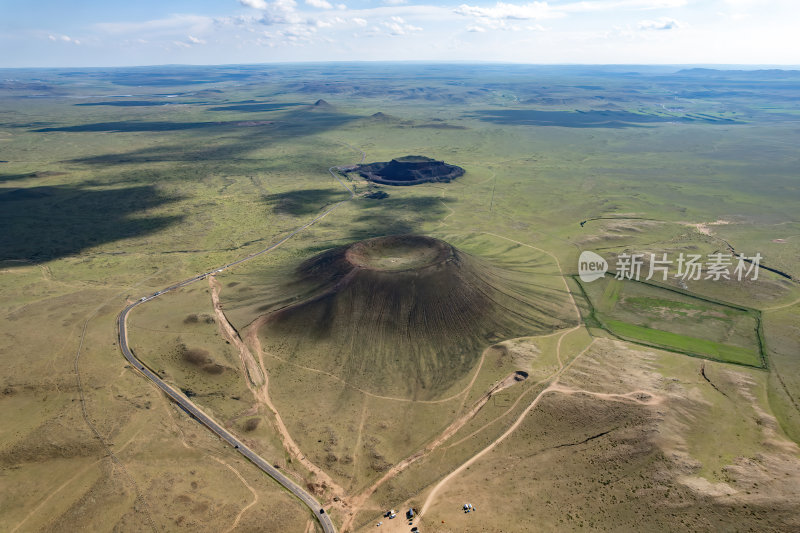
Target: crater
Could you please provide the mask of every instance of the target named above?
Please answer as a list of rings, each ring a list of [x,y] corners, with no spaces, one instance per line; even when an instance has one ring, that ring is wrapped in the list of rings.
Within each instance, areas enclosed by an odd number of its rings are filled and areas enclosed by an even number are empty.
[[[442,241],[424,236],[406,235],[375,238],[355,243],[346,250],[345,255],[348,261],[354,266],[367,269],[381,271],[399,271],[419,269],[442,263],[453,257],[454,251],[450,245]]]
[[[344,172],[356,172],[363,177],[373,182],[387,185],[408,186],[432,182],[449,182],[453,179],[461,176],[466,172],[463,168],[424,156],[413,155],[395,158],[388,162],[376,162],[357,166]]]

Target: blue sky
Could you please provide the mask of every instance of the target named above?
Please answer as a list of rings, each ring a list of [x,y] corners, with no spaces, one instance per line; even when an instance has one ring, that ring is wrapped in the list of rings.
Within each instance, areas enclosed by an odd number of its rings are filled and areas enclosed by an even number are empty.
[[[401,60],[522,62],[527,63],[636,64],[749,64],[800,65],[800,0],[590,0],[508,1],[458,0],[454,2],[435,0],[190,0],[0,0],[0,67],[65,66],[118,66],[180,63],[191,64],[215,64],[305,61]]]

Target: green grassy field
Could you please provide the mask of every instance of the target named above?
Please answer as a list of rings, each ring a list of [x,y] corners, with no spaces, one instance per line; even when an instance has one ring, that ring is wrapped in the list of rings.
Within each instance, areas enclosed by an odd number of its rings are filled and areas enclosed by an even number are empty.
[[[624,339],[646,343],[654,346],[682,352],[691,355],[712,358],[721,361],[757,366],[761,366],[761,360],[753,350],[723,344],[660,330],[635,325],[615,320],[607,320],[603,323],[612,333]]]
[[[623,285],[623,281],[614,279],[608,281],[604,290],[601,298],[597,304],[598,310],[604,313],[608,313],[613,311],[618,301]]]
[[[635,281],[617,279],[610,275],[600,280],[589,283],[581,283],[581,290],[586,296],[594,311],[588,311],[589,319],[619,338],[679,352],[698,357],[704,357],[734,363],[767,368],[759,330],[761,317],[758,311],[729,305],[700,297],[695,297],[687,292]]]

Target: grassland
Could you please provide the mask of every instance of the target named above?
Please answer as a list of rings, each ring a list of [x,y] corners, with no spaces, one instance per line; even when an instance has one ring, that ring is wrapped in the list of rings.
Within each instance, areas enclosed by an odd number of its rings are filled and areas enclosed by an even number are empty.
[[[766,367],[767,363],[764,357],[760,329],[761,314],[756,310],[733,306],[688,294],[679,290],[631,280],[622,280],[612,276],[607,276],[596,282],[580,283],[581,290],[593,308],[588,315],[589,323],[595,323],[619,338],[652,346],[676,351],[692,356],[709,358],[721,361],[758,367]]]
[[[763,419],[765,373],[741,368],[733,371],[715,362],[705,366],[717,389],[700,377],[696,361],[671,353],[647,351],[618,342],[603,340],[594,344],[560,379],[560,386],[543,395],[537,408],[524,418],[520,427],[490,453],[441,487],[419,526],[431,531],[517,531],[532,523],[546,529],[571,531],[575,530],[678,529],[707,529],[755,527],[778,530],[794,528],[798,518],[781,491],[792,501],[796,492],[795,474],[779,468],[784,449],[767,445],[776,427],[774,419]],[[471,502],[477,510],[467,515],[461,509],[462,502]],[[737,512],[744,504],[751,511],[746,517]],[[765,452],[758,463],[744,459]],[[697,418],[698,425],[685,425],[686,420]],[[649,395],[630,394],[645,389]]]
[[[219,276],[225,313],[240,329],[264,312],[286,280],[286,268],[332,247],[375,236],[412,232],[434,236],[514,272],[512,283],[536,279],[546,291],[562,291],[582,249],[612,257],[619,252],[709,253],[726,250],[726,244],[798,279],[797,175],[795,81],[772,80],[765,74],[678,72],[646,69],[635,75],[610,68],[588,72],[580,67],[366,65],[288,66],[3,72],[0,90],[0,357],[5,363],[0,394],[0,484],[18,489],[0,494],[0,522],[19,532],[82,529],[102,531],[267,529],[303,532],[310,518],[303,508],[173,406],[128,367],[116,347],[115,317],[128,301],[263,248],[349,195],[326,171],[330,166],[356,163],[365,150],[368,162],[419,153],[463,167],[467,174],[449,183],[392,189],[353,180],[358,193],[381,190],[389,197],[353,199],[271,254]],[[794,281],[764,272],[757,282],[689,281],[686,292],[761,312],[766,371],[612,343],[604,352],[586,351],[563,381],[571,387],[618,395],[634,389],[616,385],[631,364],[644,366],[648,391],[668,396],[660,423],[650,407],[576,395],[547,398],[494,451],[469,467],[468,476],[443,488],[425,520],[426,528],[521,530],[529,521],[566,528],[613,529],[643,516],[642,523],[661,529],[749,524],[755,515],[773,529],[792,529],[797,453],[785,436],[800,440],[800,291]],[[434,404],[375,398],[321,373],[265,356],[271,398],[301,450],[351,495],[363,494],[388,468],[433,442],[511,371],[526,370],[530,378],[498,392],[447,440],[366,497],[353,526],[368,525],[386,506],[421,505],[432,486],[503,434],[547,385],[545,380],[604,333],[591,327],[557,337],[506,340],[487,352],[480,370],[466,373],[437,394],[450,401]],[[246,381],[239,357],[221,333],[202,283],[139,307],[131,316],[131,343],[137,354],[296,479],[319,481],[284,447],[273,413],[255,398]],[[627,286],[587,297],[603,313],[635,328],[653,329],[754,352],[753,316],[674,295],[626,294]],[[548,448],[580,441],[618,425],[624,428],[588,442],[578,455]],[[465,496],[480,508],[469,525],[457,511]],[[569,278],[576,304],[588,313],[589,305]],[[666,441],[649,441],[654,426]],[[331,509],[339,525],[347,512]],[[332,107],[313,108],[319,97]],[[686,463],[669,462],[673,451]]]
[[[636,325],[615,320],[608,320],[604,323],[610,331],[621,338],[649,344],[658,347],[664,347],[695,356],[704,356],[725,362],[744,364],[752,366],[761,366],[761,360],[752,349],[747,349],[683,335]]]

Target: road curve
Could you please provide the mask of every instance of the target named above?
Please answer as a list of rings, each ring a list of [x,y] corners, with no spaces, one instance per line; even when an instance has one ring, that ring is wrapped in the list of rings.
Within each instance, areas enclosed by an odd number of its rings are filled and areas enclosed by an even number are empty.
[[[210,274],[218,273],[249,260],[270,252],[294,236],[312,225],[340,206],[349,199],[332,205],[309,222],[294,230],[274,244],[262,250],[230,263],[169,286],[151,295],[143,297],[126,307],[119,315],[117,320],[119,344],[121,352],[131,365],[151,381],[189,414],[233,447],[237,451],[298,498],[310,509],[321,525],[325,533],[335,533],[336,530],[329,515],[318,501],[304,489],[273,466],[238,439],[200,409],[187,397],[163,380],[136,358],[128,344],[126,323],[129,313],[138,306],[165,294],[206,278]],[[335,167],[330,167],[329,172],[350,194],[350,200],[355,197],[355,192],[343,182],[334,171]],[[362,151],[362,163],[364,158]]]
[[[201,410],[185,396],[174,388],[166,383],[157,375],[139,361],[130,349],[127,343],[126,319],[129,311],[144,302],[140,301],[126,307],[118,318],[119,338],[121,351],[134,368],[138,370],[194,418],[211,430],[259,468],[283,486],[303,502],[315,515],[326,533],[335,533],[335,528],[328,514],[321,513],[322,507],[318,501],[302,488],[256,453]]]

